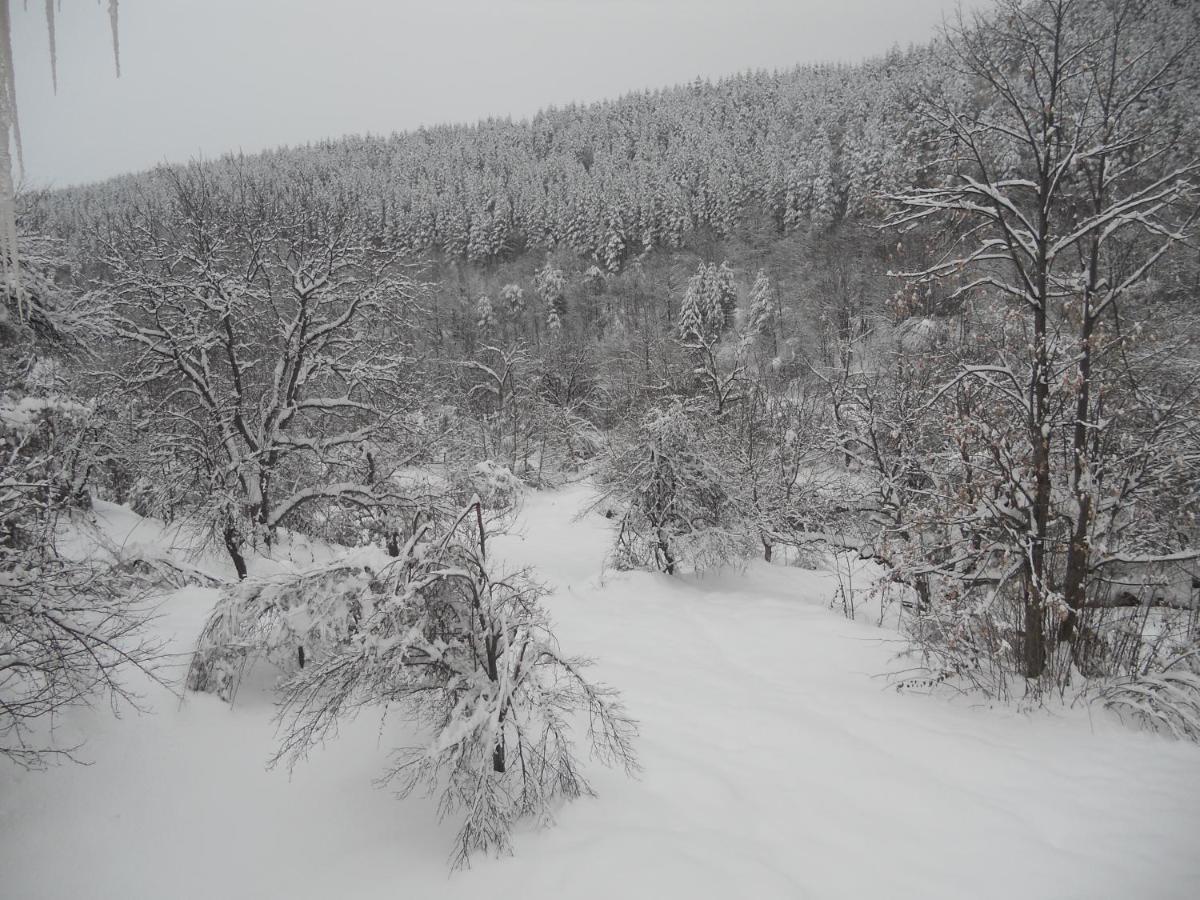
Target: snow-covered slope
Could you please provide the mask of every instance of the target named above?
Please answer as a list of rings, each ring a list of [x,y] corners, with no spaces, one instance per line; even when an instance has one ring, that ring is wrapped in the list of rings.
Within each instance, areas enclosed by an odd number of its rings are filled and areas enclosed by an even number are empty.
[[[431,800],[397,800],[372,786],[394,744],[405,742],[403,724],[361,718],[293,774],[263,769],[273,745],[269,675],[244,686],[233,709],[210,696],[177,697],[148,684],[145,698],[154,713],[112,720],[106,710],[72,713],[63,730],[87,736],[83,755],[94,763],[31,774],[0,767],[0,896],[16,898],[516,898],[1006,898],[1192,898],[1200,875],[1200,748],[1132,731],[1080,709],[1030,715],[893,692],[881,676],[896,666],[894,634],[846,620],[826,608],[835,583],[830,575],[758,563],[747,570],[694,581],[640,573],[601,573],[609,523],[598,515],[575,521],[586,500],[585,486],[528,497],[517,532],[492,542],[513,564],[531,564],[557,589],[549,602],[565,649],[599,658],[594,675],[620,688],[641,729],[642,779],[634,781],[597,766],[590,774],[600,797],[564,807],[557,828],[520,834],[513,859],[477,859],[472,870],[448,877],[445,862],[455,828],[436,824]],[[189,587],[165,599],[159,625],[185,654],[217,592]],[[153,530],[127,513],[103,508],[109,532],[121,542],[120,528]],[[162,547],[162,538],[145,533],[139,540]]]

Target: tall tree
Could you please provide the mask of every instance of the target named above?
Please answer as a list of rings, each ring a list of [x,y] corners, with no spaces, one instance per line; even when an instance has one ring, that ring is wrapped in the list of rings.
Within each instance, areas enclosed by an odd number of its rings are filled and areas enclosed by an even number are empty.
[[[122,384],[150,399],[143,426],[188,461],[187,470],[204,474],[196,502],[244,577],[243,545],[249,540],[271,543],[275,530],[314,504],[378,505],[390,491],[387,467],[370,452],[370,442],[401,408],[405,390],[403,347],[406,311],[416,289],[392,254],[370,247],[356,217],[269,203],[254,205],[255,185],[246,183],[240,196],[223,196],[195,168],[171,175],[177,201],[174,208],[116,236],[108,255],[125,356],[117,376]]]
[[[928,97],[924,110],[941,133],[946,162],[934,185],[904,193],[892,225],[910,227],[933,216],[953,223],[965,237],[942,261],[906,276],[916,280],[951,280],[950,301],[991,299],[1006,306],[1004,316],[994,318],[995,354],[966,353],[931,403],[962,399],[962,389],[986,395],[987,408],[1004,408],[1016,415],[1020,432],[999,440],[999,431],[979,435],[972,450],[992,459],[993,491],[973,495],[1003,527],[999,585],[1007,584],[1010,563],[1023,597],[1022,671],[1030,679],[1043,674],[1059,621],[1063,638],[1072,638],[1078,613],[1087,605],[1089,584],[1123,559],[1119,508],[1144,496],[1149,483],[1182,476],[1181,470],[1152,458],[1179,410],[1195,400],[1190,390],[1154,397],[1145,393],[1147,373],[1130,362],[1143,353],[1137,323],[1148,321],[1147,296],[1151,276],[1194,231],[1198,163],[1173,152],[1179,129],[1168,107],[1196,58],[1196,31],[1185,8],[1169,3],[1082,2],[1075,0],[1004,1],[997,10],[950,30],[946,45],[975,96],[965,103],[945,94]],[[941,567],[961,583],[974,586],[995,561],[975,543],[962,546],[974,564]],[[1161,544],[1143,563],[1180,553]],[[1136,447],[1137,464],[1127,466],[1129,447]],[[968,452],[964,465],[981,468]]]

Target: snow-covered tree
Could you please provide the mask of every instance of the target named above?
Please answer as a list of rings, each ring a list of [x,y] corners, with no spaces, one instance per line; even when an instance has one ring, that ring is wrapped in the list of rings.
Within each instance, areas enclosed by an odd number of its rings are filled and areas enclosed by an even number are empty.
[[[482,295],[476,303],[475,311],[476,317],[476,327],[483,336],[489,336],[495,329],[497,324],[491,300],[487,295]]]
[[[773,349],[775,345],[775,333],[776,301],[775,290],[765,270],[759,269],[750,291],[745,332],[748,337],[770,336]]]
[[[701,263],[696,272],[689,280],[681,303],[677,326],[680,342],[688,350],[693,362],[693,372],[697,380],[712,396],[715,412],[719,415],[740,396],[745,366],[741,355],[744,341],[734,342],[737,346],[731,346],[728,353],[723,353],[720,345],[724,334],[733,317],[737,297],[732,270],[724,263],[719,266]]]
[[[460,363],[465,378],[463,386],[472,410],[480,439],[478,459],[504,461],[513,471],[524,467],[520,465],[531,449],[528,432],[531,385],[527,382],[532,370],[528,352],[522,348],[506,348],[489,345],[479,348],[473,359]]]
[[[702,570],[744,558],[753,550],[745,524],[715,455],[696,421],[706,418],[703,413],[679,401],[649,411],[611,459],[600,476],[605,496],[624,509],[614,550],[616,564],[622,567],[653,568],[673,575],[684,569]]]
[[[0,295],[0,755],[22,765],[37,767],[61,757],[72,758],[76,747],[63,747],[55,733],[56,718],[66,707],[104,700],[112,705],[135,702],[124,681],[130,669],[150,670],[158,650],[144,630],[149,611],[111,567],[96,561],[75,559],[59,544],[64,525],[86,519],[90,501],[90,480],[102,462],[99,435],[104,425],[96,404],[77,392],[69,377],[72,358],[88,354],[91,344],[106,337],[107,314],[95,295],[75,295],[57,288],[52,275],[65,257],[65,248],[54,242],[26,240],[21,247],[20,292],[9,283]]]
[[[539,297],[547,309],[547,325],[553,332],[561,329],[567,310],[565,289],[566,281],[563,271],[548,261],[535,275],[535,287]]]
[[[700,347],[714,343],[719,339],[724,326],[724,312],[713,289],[712,266],[701,263],[689,280],[680,307],[677,325],[681,341],[688,346]]]
[[[148,398],[141,431],[170,444],[173,453],[197,479],[192,506],[228,551],[240,574],[245,574],[244,547],[249,541],[270,543],[278,526],[295,523],[310,507],[344,505],[372,510],[392,494],[388,463],[370,452],[369,441],[398,413],[407,387],[402,356],[406,311],[416,289],[392,254],[368,248],[355,217],[331,223],[312,208],[278,209],[253,217],[211,186],[198,169],[169,174],[177,205],[160,219],[125,231],[109,244],[110,293],[119,313],[120,356],[117,383]]]
[[[712,297],[723,316],[723,324],[727,329],[733,322],[737,306],[738,296],[735,274],[726,260],[710,272],[710,289]]]
[[[679,313],[678,326],[681,340],[688,346],[710,346],[718,341],[725,330],[732,324],[737,304],[737,292],[735,276],[728,263],[723,261],[720,265],[700,263],[694,275],[689,279]]]
[[[421,528],[396,559],[379,570],[346,564],[281,581],[245,583],[232,589],[212,616],[192,663],[189,686],[232,696],[248,654],[261,654],[280,659],[291,673],[280,686],[282,743],[275,759],[291,766],[335,732],[340,722],[366,709],[399,708],[420,731],[422,744],[397,749],[385,780],[398,786],[401,796],[419,789],[439,794],[438,814],[462,821],[451,858],[453,868],[465,867],[475,852],[509,852],[512,829],[524,818],[547,826],[560,802],[593,793],[575,753],[580,737],[601,762],[634,772],[636,724],[627,717],[614,690],[583,678],[587,660],[564,656],[539,601],[546,591],[524,572],[500,573],[486,557],[480,510],[476,504],[446,529]],[[313,649],[306,659],[297,654],[298,641]]]
[[[500,296],[507,314],[512,318],[516,319],[523,315],[525,308],[524,290],[517,284],[511,283],[503,286]]]
[[[1200,409],[1191,339],[1177,340],[1158,323],[1181,315],[1157,280],[1195,232],[1198,162],[1177,152],[1187,127],[1170,112],[1198,59],[1194,19],[1175,3],[1088,4],[1071,0],[1012,1],[950,31],[947,47],[963,77],[985,98],[982,109],[952,90],[929,99],[925,112],[940,130],[947,163],[932,185],[902,194],[894,225],[910,228],[933,218],[961,229],[965,241],[928,268],[907,273],[911,281],[942,284],[950,302],[971,305],[968,330],[926,401],[949,424],[947,454],[926,459],[922,527],[907,525],[892,537],[910,555],[908,570],[930,580],[941,619],[927,632],[966,648],[986,630],[1019,648],[1011,661],[999,650],[987,656],[992,664],[1015,666],[1026,679],[1071,677],[1055,649],[1069,646],[1074,665],[1086,671],[1111,651],[1096,630],[1111,606],[1191,603],[1194,594],[1150,587],[1173,580],[1171,570],[1200,557],[1194,524],[1195,484],[1193,420]],[[963,634],[968,611],[990,610],[970,639]],[[1175,336],[1193,331],[1181,318],[1170,327]]]

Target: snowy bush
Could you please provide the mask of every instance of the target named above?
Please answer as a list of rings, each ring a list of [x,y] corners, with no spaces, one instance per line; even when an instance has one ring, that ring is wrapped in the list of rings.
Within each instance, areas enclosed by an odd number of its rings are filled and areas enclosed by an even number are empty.
[[[475,464],[469,471],[457,477],[456,482],[464,499],[473,495],[478,496],[485,508],[501,511],[511,509],[516,503],[524,489],[523,482],[507,467],[490,459]]]
[[[1170,733],[1177,737],[1200,742],[1200,644],[1179,655],[1159,670],[1124,678],[1105,688],[1100,695],[1104,704],[1121,715],[1130,717],[1154,729]]]
[[[674,575],[682,566],[698,571],[746,558],[754,548],[715,461],[706,453],[704,440],[686,405],[679,402],[648,413],[624,449],[615,453],[600,476],[606,498],[627,504],[616,538],[615,562],[618,567],[655,569]]]
[[[27,252],[21,271],[24,295],[17,303],[10,283],[0,295],[0,439],[0,756],[33,768],[59,757],[73,758],[74,747],[61,747],[54,732],[55,717],[66,707],[105,699],[115,706],[132,699],[121,678],[129,666],[148,670],[158,649],[143,636],[147,613],[121,574],[93,564],[65,558],[58,545],[62,525],[89,505],[88,478],[95,464],[94,444],[97,426],[93,406],[64,391],[64,360],[101,326],[102,315],[91,315],[85,300],[58,294],[50,276],[55,260]]]
[[[189,565],[167,557],[120,553],[108,571],[111,577],[124,584],[131,590],[173,590],[189,586],[214,587],[219,584],[219,580]]]
[[[122,579],[101,569],[30,551],[20,552],[0,545],[0,755],[24,766],[39,767],[56,758],[74,759],[77,747],[60,747],[54,732],[55,716],[67,707],[106,698],[116,710],[120,701],[135,703],[121,679],[126,669],[138,668],[149,674],[160,647],[145,637],[146,611]]]
[[[573,732],[582,726],[593,756],[605,763],[636,769],[632,745],[636,730],[612,689],[589,682],[581,674],[589,661],[563,655],[540,602],[545,590],[524,572],[498,574],[486,560],[482,534],[477,547],[469,532],[483,520],[477,505],[440,535],[425,525],[379,573],[343,566],[280,581],[246,583],[226,596],[207,624],[189,674],[189,687],[232,697],[249,654],[260,654],[276,660],[292,673],[281,685],[281,746],[275,759],[293,766],[312,746],[335,734],[338,723],[365,708],[395,704],[426,734],[423,746],[398,749],[386,777],[404,796],[418,790],[439,794],[439,816],[462,816],[451,865],[466,867],[473,852],[507,853],[514,824],[525,817],[548,825],[556,802],[592,793],[575,752]],[[309,651],[301,662],[299,645]]]
[[[186,684],[189,689],[213,693],[232,702],[248,663],[262,656],[289,674],[309,660],[317,660],[348,643],[363,614],[359,598],[371,581],[371,568],[341,563],[316,572],[265,579],[244,580],[226,589],[206,624],[191,662]]]

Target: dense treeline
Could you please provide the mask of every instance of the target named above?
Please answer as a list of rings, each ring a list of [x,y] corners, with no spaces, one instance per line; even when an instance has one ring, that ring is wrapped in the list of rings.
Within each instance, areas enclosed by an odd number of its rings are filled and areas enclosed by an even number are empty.
[[[373,238],[407,251],[437,250],[449,257],[483,264],[516,258],[526,251],[562,247],[590,256],[608,272],[655,248],[679,248],[701,229],[728,237],[747,219],[765,215],[779,232],[877,214],[881,195],[918,177],[933,132],[917,107],[927,83],[950,84],[942,57],[930,46],[855,66],[802,67],[783,73],[753,73],[661,91],[633,94],[616,101],[544,111],[528,121],[491,120],[471,126],[443,126],[382,138],[353,138],[205,164],[207,176],[227,187],[247,179],[327,204],[362,210]],[[118,228],[141,208],[166,202],[167,187],[159,173],[74,189],[49,198],[46,223],[58,229]]]

